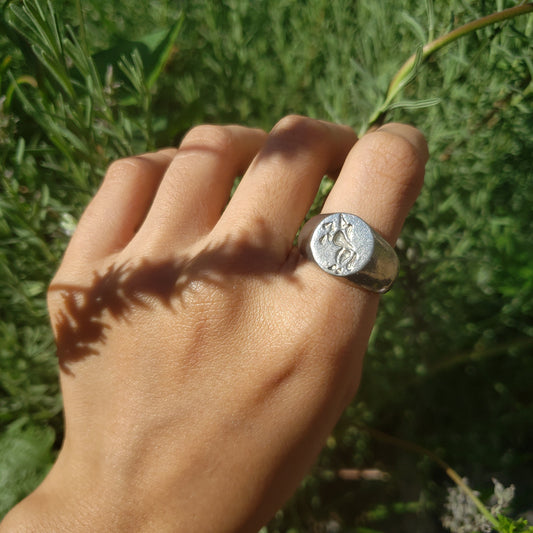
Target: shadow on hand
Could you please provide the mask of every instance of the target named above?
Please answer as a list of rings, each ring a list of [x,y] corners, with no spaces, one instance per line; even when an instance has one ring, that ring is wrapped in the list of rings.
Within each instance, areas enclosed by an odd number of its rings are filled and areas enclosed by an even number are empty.
[[[263,277],[266,281],[273,275],[291,276],[291,269],[281,272],[282,265],[270,251],[273,237],[263,224],[262,231],[253,235],[253,242],[243,239],[229,238],[224,242],[208,247],[194,257],[177,256],[173,259],[159,260],[144,259],[135,263],[131,261],[111,265],[104,273],[94,272],[89,285],[51,283],[50,292],[60,292],[63,307],[53,315],[59,365],[64,372],[73,375],[71,364],[90,356],[99,354],[99,347],[106,343],[106,331],[110,328],[109,319],[125,320],[134,308],[148,308],[158,302],[171,309],[173,301],[181,296],[192,283],[200,281],[216,285],[222,290],[229,289],[245,277]]]

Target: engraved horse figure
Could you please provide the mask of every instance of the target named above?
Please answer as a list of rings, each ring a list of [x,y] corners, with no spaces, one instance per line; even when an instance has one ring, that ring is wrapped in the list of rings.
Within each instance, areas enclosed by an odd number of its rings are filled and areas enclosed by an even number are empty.
[[[331,242],[339,248],[336,254],[335,264],[328,266],[328,269],[338,274],[343,274],[347,272],[351,272],[354,268],[357,258],[357,251],[353,243],[354,230],[354,226],[346,221],[344,217],[340,215],[338,225],[333,222],[329,222],[324,225],[326,232],[320,239],[320,244],[326,244],[326,242]]]

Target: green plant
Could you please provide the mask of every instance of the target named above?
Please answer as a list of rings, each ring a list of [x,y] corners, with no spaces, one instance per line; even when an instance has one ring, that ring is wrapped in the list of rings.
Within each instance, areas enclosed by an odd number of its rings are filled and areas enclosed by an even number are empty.
[[[94,56],[90,53],[84,34],[61,22],[52,3],[27,2],[19,6],[13,3],[9,11],[3,6],[1,26],[13,44],[3,38],[0,48],[5,54],[0,69],[0,153],[0,299],[0,426],[3,430],[0,471],[1,482],[0,515],[30,491],[46,472],[62,438],[61,402],[57,382],[54,346],[46,311],[46,289],[82,208],[98,183],[110,160],[137,151],[146,151],[152,147],[154,132],[151,98],[156,84],[171,53],[182,22],[179,15],[169,28],[128,42],[123,41]]]
[[[78,37],[71,27],[63,27],[49,1],[44,7],[37,3],[27,2],[21,7],[15,5],[12,9],[13,23],[32,46],[34,58],[44,71],[39,86],[39,98],[30,99],[16,86],[17,94],[24,104],[25,110],[39,125],[52,143],[68,162],[72,180],[79,186],[96,185],[110,159],[153,148],[154,133],[152,125],[151,92],[170,54],[181,25],[181,18],[166,32],[130,43],[128,47],[119,47],[121,54],[120,60],[110,64],[115,49],[94,58],[90,55],[84,30]],[[139,118],[128,112],[128,104],[143,110]],[[122,81],[114,71],[118,66],[124,75]],[[85,27],[82,19],[79,28]]]
[[[351,124],[362,131],[384,119],[410,121],[426,132],[432,153],[424,190],[397,244],[403,268],[395,289],[385,297],[371,344],[361,391],[331,436],[317,466],[290,503],[264,529],[270,531],[323,531],[337,526],[343,531],[412,531],[437,528],[446,484],[442,470],[424,454],[413,454],[374,437],[362,425],[425,448],[482,488],[492,476],[517,485],[513,513],[527,511],[533,486],[523,467],[531,462],[530,391],[533,301],[532,201],[533,16],[508,17],[531,10],[531,4],[509,0],[432,2],[373,0],[244,1],[182,0],[181,15],[171,1],[155,0],[132,8],[125,2],[6,1],[2,5],[0,43],[0,441],[1,514],[46,472],[62,437],[61,403],[56,382],[54,348],[46,317],[45,290],[80,213],[112,158],[177,142],[183,132],[198,122],[240,122],[270,128],[281,115],[295,112]],[[498,531],[528,531],[526,523],[499,515]],[[378,479],[345,480],[340,471],[383,471]],[[33,455],[7,452],[14,442],[26,442]],[[325,179],[313,209],[318,209],[331,184]]]
[[[53,462],[52,448],[55,437],[54,432],[49,428],[45,428],[32,424],[22,418],[10,424],[0,438],[0,509],[5,510],[9,509],[35,487],[50,468]],[[11,481],[15,478],[17,481],[16,485]]]
[[[394,76],[389,86],[383,102],[378,105],[368,121],[369,126],[384,122],[387,112],[399,107],[408,108],[423,108],[438,103],[438,99],[433,99],[398,102],[393,102],[404,88],[415,79],[421,64],[442,48],[465,36],[482,28],[526,14],[533,12],[533,4],[524,2],[519,5],[491,14],[470,22],[445,34],[433,40],[433,25],[431,20],[433,16],[433,3],[428,1],[428,6],[430,21],[429,28],[428,43],[418,49],[402,66]]]

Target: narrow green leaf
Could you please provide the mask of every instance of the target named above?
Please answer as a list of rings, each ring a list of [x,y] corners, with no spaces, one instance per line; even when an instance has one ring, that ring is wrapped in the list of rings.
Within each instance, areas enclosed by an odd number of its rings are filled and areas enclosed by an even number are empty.
[[[155,63],[152,69],[148,74],[147,83],[148,88],[152,88],[159,77],[170,57],[173,47],[182,27],[184,19],[182,14],[169,31],[167,35],[154,52]]]
[[[441,98],[435,97],[433,98],[424,99],[418,100],[405,100],[394,103],[388,106],[387,110],[389,111],[395,109],[421,109],[433,106],[438,104],[441,102]]]
[[[420,43],[425,44],[426,40],[426,33],[424,29],[418,21],[412,16],[408,13],[402,10],[401,15],[402,19],[409,25],[420,42]]]

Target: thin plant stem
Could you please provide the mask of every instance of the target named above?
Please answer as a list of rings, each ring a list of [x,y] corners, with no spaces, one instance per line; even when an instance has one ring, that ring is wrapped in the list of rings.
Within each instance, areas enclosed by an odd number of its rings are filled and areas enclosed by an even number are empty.
[[[426,456],[442,468],[445,472],[454,482],[467,496],[472,501],[483,516],[498,530],[499,525],[498,522],[472,490],[463,480],[455,470],[435,453],[419,445],[385,433],[376,429],[360,425],[360,429],[367,432],[373,437],[381,441],[406,450],[422,455]]]
[[[86,34],[85,22],[81,0],[76,0],[76,8],[79,21],[80,43],[84,52],[89,55],[88,48]]]
[[[496,356],[506,352],[512,349],[525,349],[533,346],[533,338],[527,337],[509,342],[502,343],[482,350],[473,350],[464,352],[449,356],[444,357],[442,362],[428,368],[426,375],[431,375],[454,367],[463,364],[474,361],[479,361],[487,358]]]
[[[533,12],[533,2],[528,2],[492,14],[475,20],[457,28],[446,34],[435,39],[424,46],[416,53],[410,56],[407,60],[397,72],[391,82],[389,86],[385,100],[375,111],[369,120],[369,125],[382,122],[389,106],[394,99],[409,82],[412,79],[413,69],[417,68],[419,64],[425,61],[434,53],[449,44],[468,34],[487,26],[525,14]]]

